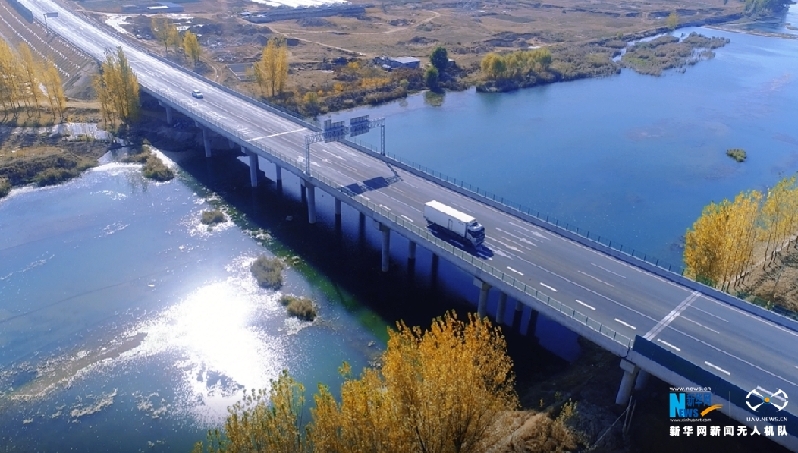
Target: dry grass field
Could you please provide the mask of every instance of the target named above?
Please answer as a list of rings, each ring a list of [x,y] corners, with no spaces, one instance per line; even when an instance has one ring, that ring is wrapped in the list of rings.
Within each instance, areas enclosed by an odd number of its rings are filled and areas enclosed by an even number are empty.
[[[469,0],[394,1],[386,0],[375,3],[357,0],[351,3],[366,5],[366,14],[360,17],[334,17],[288,20],[259,24],[250,23],[240,17],[240,12],[264,10],[264,5],[241,0],[182,2],[186,13],[172,16],[173,20],[185,25],[199,25],[200,41],[206,52],[206,75],[224,83],[239,84],[226,64],[252,61],[257,58],[266,40],[275,35],[298,39],[298,44],[290,47],[291,83],[307,87],[326,83],[330,77],[323,63],[338,58],[370,58],[382,55],[419,57],[424,65],[430,53],[438,45],[444,46],[459,66],[474,73],[483,56],[492,51],[506,51],[561,43],[582,45],[613,38],[646,35],[666,26],[666,17],[675,11],[681,23],[726,22],[740,14],[744,4],[737,0],[671,1],[659,0],[593,1],[561,0],[529,1],[523,0],[482,2]],[[130,0],[85,0],[76,4],[102,19],[121,13],[121,4],[136,4]],[[156,43],[147,36],[149,17],[132,15],[126,19],[132,24],[122,26],[133,34],[139,33],[143,42],[158,50]]]

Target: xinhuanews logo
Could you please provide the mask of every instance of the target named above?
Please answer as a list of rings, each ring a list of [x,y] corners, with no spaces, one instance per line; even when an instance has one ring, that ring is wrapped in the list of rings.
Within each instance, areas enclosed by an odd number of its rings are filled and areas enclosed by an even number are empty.
[[[677,421],[681,422],[688,421],[709,421],[706,416],[710,413],[721,408],[722,404],[712,404],[711,400],[712,396],[711,392],[706,391],[694,392],[677,392],[669,393],[669,415],[672,421]]]

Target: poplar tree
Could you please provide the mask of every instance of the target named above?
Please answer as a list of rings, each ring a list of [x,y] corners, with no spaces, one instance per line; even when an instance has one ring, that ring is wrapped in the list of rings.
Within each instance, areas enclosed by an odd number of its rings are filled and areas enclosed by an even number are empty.
[[[164,17],[160,16],[153,16],[151,19],[151,30],[153,35],[157,41],[164,45],[165,52],[168,52],[168,47],[170,43],[170,25],[168,19]]]
[[[189,58],[192,62],[193,66],[197,65],[200,59],[201,53],[201,49],[196,35],[190,31],[186,31],[184,34],[182,44],[185,53]]]
[[[140,106],[139,102],[139,85],[136,77],[129,65],[128,61],[122,49],[118,48],[116,53],[107,52],[105,61],[101,66],[101,73],[95,76],[94,87],[97,92],[105,121],[113,122],[116,117],[127,123],[133,122],[138,118]]]
[[[63,88],[61,77],[53,61],[48,59],[44,64],[39,66],[41,73],[41,79],[46,91],[46,96],[50,107],[54,117],[57,116],[62,119],[66,108],[66,99]]]
[[[30,47],[25,43],[21,43],[18,48],[20,58],[19,73],[26,87],[26,98],[33,98],[33,106],[37,106],[42,95],[38,78],[37,64],[34,60]]]
[[[272,97],[283,90],[287,81],[288,65],[288,60],[287,51],[284,41],[277,38],[272,38],[267,43],[263,50],[260,60],[253,67],[256,80],[263,94],[266,95],[267,89]]]

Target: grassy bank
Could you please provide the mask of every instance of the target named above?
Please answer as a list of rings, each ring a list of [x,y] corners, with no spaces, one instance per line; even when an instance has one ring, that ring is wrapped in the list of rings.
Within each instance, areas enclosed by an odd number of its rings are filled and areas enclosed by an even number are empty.
[[[57,184],[78,176],[87,169],[97,165],[97,158],[106,152],[108,144],[100,143],[68,143],[37,143],[24,148],[19,148],[3,146],[0,152],[0,198],[6,196],[12,187],[16,187],[33,184],[39,186],[45,186]]]
[[[11,188],[27,185],[47,186],[60,183],[78,176],[87,169],[97,165],[97,159],[108,151],[108,143],[96,141],[68,141],[56,136],[42,135],[31,131],[15,132],[9,129],[3,129],[0,133],[0,199],[8,194]],[[55,121],[50,111],[42,107],[27,111],[23,109],[7,112],[0,120],[0,126],[11,127],[53,126]],[[91,102],[69,102],[64,118],[74,122],[96,122],[99,115],[98,107]]]

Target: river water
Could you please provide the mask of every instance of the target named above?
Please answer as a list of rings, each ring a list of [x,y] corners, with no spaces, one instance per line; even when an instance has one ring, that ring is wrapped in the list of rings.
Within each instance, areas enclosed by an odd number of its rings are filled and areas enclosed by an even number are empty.
[[[798,103],[798,40],[746,35],[703,28],[678,30],[731,38],[731,43],[717,51],[714,60],[700,63],[684,72],[668,71],[661,77],[643,76],[626,69],[618,76],[550,85],[504,94],[446,93],[444,97],[412,96],[405,101],[333,115],[334,119],[365,115],[386,118],[386,152],[468,183],[550,217],[623,245],[623,251],[635,249],[674,265],[681,265],[681,238],[708,202],[733,197],[742,190],[767,188],[783,176],[798,171],[798,131],[795,120]],[[744,148],[749,159],[741,165],[725,155],[728,148]],[[377,148],[379,134],[374,130],[360,140]],[[792,6],[791,14],[798,15],[798,7]]]
[[[117,163],[112,157],[80,178],[57,187],[16,190],[0,203],[0,451],[188,451],[209,427],[217,426],[244,388],[263,388],[284,367],[311,389],[320,381],[336,387],[338,366],[345,359],[357,370],[373,359],[385,342],[385,327],[400,317],[418,325],[477,294],[467,278],[442,262],[437,281],[429,275],[429,252],[420,251],[415,274],[403,266],[405,244],[400,237],[391,242],[396,265],[389,275],[379,273],[378,233],[369,225],[360,236],[355,213],[346,207],[340,233],[332,227],[332,198],[319,195],[320,225],[305,225],[295,177],[285,174],[284,197],[268,186],[250,192],[246,168],[234,159],[178,155],[182,170],[175,181],[157,184],[143,180],[137,166]],[[765,187],[798,168],[798,134],[793,123],[798,99],[798,41],[699,29],[704,33],[730,37],[733,43],[717,51],[716,59],[657,79],[624,71],[621,76],[553,85],[502,95],[451,93],[431,104],[423,94],[381,107],[342,113],[335,118],[367,114],[386,117],[388,151],[528,206],[675,263],[680,261],[679,238],[708,201],[729,197],[744,189]],[[259,289],[249,274],[248,263],[261,253],[282,256],[291,262],[283,292],[313,297],[320,306],[320,318],[312,324],[288,318],[277,300],[280,293]],[[202,211],[211,207],[224,208],[234,220],[209,230],[198,222]],[[749,160],[740,165],[724,155],[731,146],[747,149]],[[570,357],[579,350],[570,336],[559,353]],[[546,354],[528,346],[524,362]],[[558,342],[560,337],[548,331],[548,340]]]

